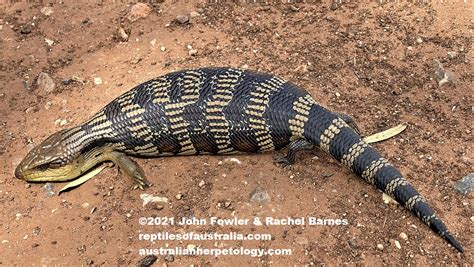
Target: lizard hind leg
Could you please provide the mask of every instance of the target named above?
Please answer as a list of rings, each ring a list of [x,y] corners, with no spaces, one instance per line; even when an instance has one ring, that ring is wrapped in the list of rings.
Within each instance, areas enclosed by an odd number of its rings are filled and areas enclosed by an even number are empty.
[[[142,190],[146,187],[150,187],[150,184],[145,177],[143,169],[135,162],[128,156],[123,153],[115,152],[110,152],[108,155],[111,161],[115,163],[118,167],[134,180],[133,190],[138,188]]]
[[[297,139],[291,142],[288,146],[288,151],[286,155],[280,155],[275,157],[274,162],[275,164],[280,166],[284,168],[294,164],[296,157],[296,153],[303,150],[310,150],[314,148],[314,145],[305,139],[300,138],[302,139]]]
[[[349,125],[356,133],[360,135],[361,134],[358,126],[354,119],[350,116],[346,114],[337,112],[332,112],[336,115]]]

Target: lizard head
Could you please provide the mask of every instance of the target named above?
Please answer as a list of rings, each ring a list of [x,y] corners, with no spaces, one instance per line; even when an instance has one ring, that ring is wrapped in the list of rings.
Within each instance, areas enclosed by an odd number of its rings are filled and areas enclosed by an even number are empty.
[[[17,178],[32,182],[51,181],[64,181],[74,179],[80,175],[81,163],[80,157],[71,151],[68,150],[67,140],[65,138],[68,131],[67,129],[55,133],[41,143],[30,151],[17,167],[15,171],[15,175]]]

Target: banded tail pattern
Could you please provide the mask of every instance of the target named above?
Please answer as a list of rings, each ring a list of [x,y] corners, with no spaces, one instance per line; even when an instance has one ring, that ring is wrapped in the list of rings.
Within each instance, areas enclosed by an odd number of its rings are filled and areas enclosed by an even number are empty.
[[[376,149],[365,143],[357,133],[336,115],[330,113],[322,107],[317,105],[313,105],[308,123],[305,129],[305,134],[306,138],[330,154],[335,158],[369,183],[374,185],[379,189],[390,196],[417,216],[435,232],[445,239],[455,248],[462,253],[463,251],[461,244],[450,234],[445,225],[426,201],[420,194],[402,175],[388,160],[382,157]],[[324,116],[320,115],[325,112]],[[318,119],[324,117],[325,119]]]

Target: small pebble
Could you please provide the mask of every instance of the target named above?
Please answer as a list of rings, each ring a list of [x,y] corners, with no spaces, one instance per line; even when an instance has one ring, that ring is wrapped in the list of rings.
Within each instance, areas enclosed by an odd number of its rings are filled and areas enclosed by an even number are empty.
[[[131,22],[133,22],[146,17],[150,14],[151,10],[151,9],[147,4],[143,3],[136,3],[138,4],[134,4],[131,9],[127,16],[127,19]]]
[[[404,240],[408,240],[408,237],[406,233],[402,232],[399,234],[400,239]]]
[[[176,17],[176,21],[181,24],[185,24],[189,23],[189,17],[185,15],[179,15]]]
[[[261,204],[265,204],[269,202],[270,202],[271,199],[267,191],[263,188],[259,186],[258,185],[250,195],[250,202]]]
[[[456,58],[457,56],[457,52],[453,51],[451,51],[447,53],[449,58],[452,59]]]
[[[357,239],[352,238],[348,240],[348,243],[352,249],[357,249],[358,247],[356,240]]]
[[[155,255],[148,255],[138,261],[138,267],[147,267],[151,266],[157,261],[158,257]]]
[[[190,244],[188,244],[186,248],[189,250],[194,250],[196,247],[196,245]]]
[[[26,114],[28,114],[32,113],[36,111],[36,108],[34,107],[28,107],[25,111]]]
[[[191,13],[190,11],[190,17],[192,18],[200,16],[200,13],[196,11],[192,11]]]
[[[150,194],[149,194],[144,193],[140,195],[140,197],[143,201],[143,207],[147,205],[149,203],[158,202],[163,203],[167,203],[169,202],[168,198],[164,197],[154,196]]]
[[[163,53],[164,52],[166,51],[166,47],[165,46],[161,46],[160,49]]]
[[[101,85],[102,83],[102,79],[99,77],[94,77],[94,84],[97,85]]]
[[[188,53],[190,56],[194,56],[197,55],[198,51],[196,49],[192,49],[188,51]]]
[[[203,180],[201,180],[198,185],[200,186],[198,187],[203,187],[205,185],[205,181]]]
[[[30,34],[32,30],[32,26],[28,24],[25,25],[20,28],[20,33],[23,34]]]
[[[441,62],[435,59],[436,60],[433,60],[434,71],[434,75],[437,81],[438,81],[438,85],[439,87],[446,83],[454,83],[454,77],[452,73],[444,68]]]
[[[44,39],[48,46],[52,46],[54,44],[54,40],[53,40],[46,38]]]
[[[471,216],[470,219],[473,223],[474,221],[474,216]]]
[[[45,191],[48,196],[54,196],[55,194],[53,190],[54,190],[54,185],[51,183],[49,182],[47,183],[42,187],[44,191]]]
[[[465,176],[461,179],[456,182],[454,186],[455,190],[463,195],[467,195],[472,192],[474,191],[474,173],[469,173],[469,174]]]
[[[243,163],[238,159],[236,158],[229,158],[228,161],[233,162],[239,165]]]
[[[41,72],[38,76],[36,80],[36,84],[40,90],[42,90],[46,92],[46,93],[50,93],[54,91],[56,85],[55,84],[53,80],[50,76],[50,75],[44,72]]]
[[[395,246],[399,249],[401,249],[401,246],[399,241],[398,240],[394,240],[394,242]]]
[[[164,259],[166,262],[173,262],[174,260],[174,256],[169,254],[165,256]]]
[[[179,193],[174,197],[178,200],[181,200],[183,196],[181,193]]]
[[[57,126],[61,126],[60,127],[64,126],[68,124],[68,121],[65,119],[57,119],[54,124]]]
[[[49,16],[53,14],[54,12],[52,7],[47,7],[49,6],[41,8],[40,12],[44,15],[47,16]]]
[[[416,40],[417,43],[420,44],[423,42],[423,41],[421,37],[418,37]]]

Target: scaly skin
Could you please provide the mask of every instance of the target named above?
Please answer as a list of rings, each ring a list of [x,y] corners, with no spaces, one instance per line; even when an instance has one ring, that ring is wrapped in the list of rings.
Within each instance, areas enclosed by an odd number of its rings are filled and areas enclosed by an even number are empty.
[[[207,154],[224,154],[236,152],[261,152],[289,147],[288,156],[277,160],[284,165],[292,164],[297,151],[315,146],[327,152],[358,175],[398,201],[459,251],[463,252],[461,244],[450,234],[445,226],[425,200],[403,177],[401,173],[373,148],[365,143],[349,124],[353,125],[350,117],[336,114],[319,105],[306,91],[282,79],[271,75],[230,68],[202,68],[171,73],[146,82],[125,93],[107,105],[89,120],[81,125],[54,134],[29,153],[16,169],[16,176],[27,181],[62,181],[74,179],[101,162],[113,161],[136,181],[136,185],[141,188],[147,185],[143,172],[128,156],[157,156]]]

